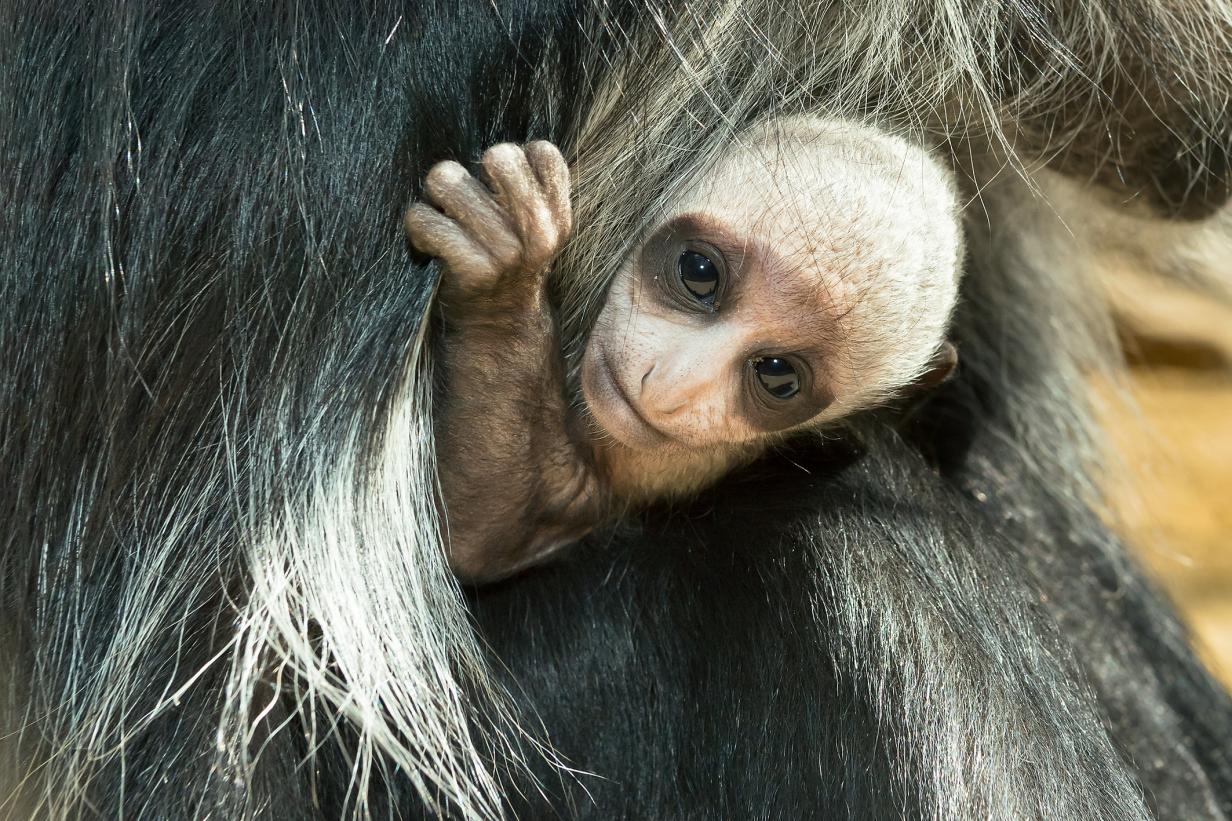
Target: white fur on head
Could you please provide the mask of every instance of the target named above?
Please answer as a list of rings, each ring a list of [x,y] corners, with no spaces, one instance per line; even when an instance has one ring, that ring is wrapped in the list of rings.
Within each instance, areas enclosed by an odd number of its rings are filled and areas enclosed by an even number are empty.
[[[834,346],[839,361],[830,363],[834,401],[814,422],[832,420],[886,400],[920,377],[943,342],[957,296],[962,263],[962,227],[952,173],[921,148],[869,126],[825,118],[797,116],[758,124],[736,138],[738,147],[724,157],[702,187],[685,195],[679,208],[735,208],[740,212],[728,218],[735,224],[752,224],[751,233],[765,239],[805,277],[813,277],[836,318]],[[727,190],[711,190],[717,183]]]

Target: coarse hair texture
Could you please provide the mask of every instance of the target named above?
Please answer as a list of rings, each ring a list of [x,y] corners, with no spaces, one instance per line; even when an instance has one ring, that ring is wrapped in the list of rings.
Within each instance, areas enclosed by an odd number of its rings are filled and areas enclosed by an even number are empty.
[[[539,760],[534,716],[514,713],[491,673],[443,554],[434,500],[430,307],[436,268],[409,256],[399,218],[429,164],[448,155],[468,161],[492,141],[544,137],[562,144],[574,170],[576,228],[556,273],[566,340],[583,341],[615,266],[673,193],[705,169],[743,127],[766,117],[804,113],[859,120],[926,145],[953,163],[989,247],[1031,241],[1001,234],[1044,166],[1139,197],[1157,212],[1193,218],[1226,195],[1232,6],[1219,0],[1056,2],[722,0],[468,4],[379,3],[361,13],[341,1],[263,6],[112,1],[88,4],[13,2],[0,11],[0,193],[0,463],[8,480],[0,502],[4,650],[13,659],[7,742],[25,766],[4,810],[15,816],[312,817],[319,805],[317,757],[342,761],[340,816],[376,815],[374,784],[404,779],[414,801],[461,818],[495,818],[509,810],[499,774]],[[893,730],[904,770],[921,775],[918,806],[927,817],[1147,817],[1146,804],[1081,686],[1046,690],[1077,675],[1034,634],[1045,623],[1015,599],[997,624],[1023,630],[1018,651],[998,632],[974,651],[942,609],[922,620],[889,585],[893,573],[833,565],[826,576],[848,667]],[[1007,389],[1009,447],[1041,507],[1058,506],[1090,529],[1092,451],[1079,369],[1101,360],[1100,326],[1073,271],[1011,265],[978,294],[1020,335],[1036,333],[1042,292],[1054,321],[1043,377]],[[903,539],[892,557],[857,555],[850,562],[942,563],[939,601],[991,597],[969,566],[945,565],[944,543]],[[1022,745],[1003,718],[1044,733],[1044,744]],[[976,715],[948,695],[979,691],[990,710]],[[1185,659],[1184,637],[1164,623],[1165,643]],[[1119,546],[1091,536],[1117,565]],[[1018,790],[996,775],[1024,771]],[[1002,251],[982,257],[1000,272]]]
[[[1224,2],[1035,3],[977,3],[901,0],[863,4],[734,0],[685,4],[673,15],[659,8],[648,13],[654,24],[626,34],[632,45],[612,55],[594,99],[568,133],[576,195],[576,231],[560,270],[587,272],[564,282],[562,291],[568,339],[583,339],[604,292],[590,283],[595,271],[610,273],[655,213],[699,175],[740,131],[761,118],[807,114],[869,122],[949,155],[959,176],[976,192],[1002,172],[1024,175],[1049,165],[1101,182],[1115,181],[1138,197],[1178,213],[1202,214],[1208,191],[1216,201],[1226,195],[1226,155],[1232,141],[1228,126],[1232,5]]]

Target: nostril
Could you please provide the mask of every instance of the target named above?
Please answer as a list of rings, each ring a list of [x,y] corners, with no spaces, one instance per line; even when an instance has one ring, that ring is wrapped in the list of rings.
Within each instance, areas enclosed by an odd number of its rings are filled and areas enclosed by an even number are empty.
[[[640,386],[643,391],[646,384],[646,381],[649,377],[654,371],[658,363],[653,363],[643,376],[640,381]]]

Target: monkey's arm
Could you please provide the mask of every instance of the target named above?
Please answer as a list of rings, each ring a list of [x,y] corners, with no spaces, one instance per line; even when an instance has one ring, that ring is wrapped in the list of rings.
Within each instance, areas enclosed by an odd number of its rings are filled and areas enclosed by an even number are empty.
[[[534,142],[522,147],[503,143],[486,151],[482,163],[486,186],[453,161],[435,165],[425,179],[425,199],[435,205],[415,204],[407,213],[406,228],[417,249],[438,258],[445,267],[437,302],[446,328],[442,350],[446,378],[441,405],[435,413],[436,444],[451,567],[462,579],[483,580],[506,576],[592,528],[602,514],[601,488],[585,451],[569,437],[562,362],[555,323],[545,295],[546,269],[571,230],[568,169],[558,150],[548,142]]]

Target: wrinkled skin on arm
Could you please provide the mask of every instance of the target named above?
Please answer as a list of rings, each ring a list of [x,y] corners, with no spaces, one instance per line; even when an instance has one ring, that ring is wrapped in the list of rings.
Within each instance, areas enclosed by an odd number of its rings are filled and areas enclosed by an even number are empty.
[[[434,165],[425,181],[425,200],[408,210],[405,227],[415,248],[440,260],[444,268],[437,303],[445,327],[441,350],[447,380],[434,425],[451,568],[464,580],[486,581],[510,574],[590,530],[601,517],[605,504],[588,453],[570,435],[559,336],[545,292],[549,264],[571,231],[569,171],[558,150],[548,142],[532,142],[523,147],[501,143],[482,156],[482,182],[454,161]]]

